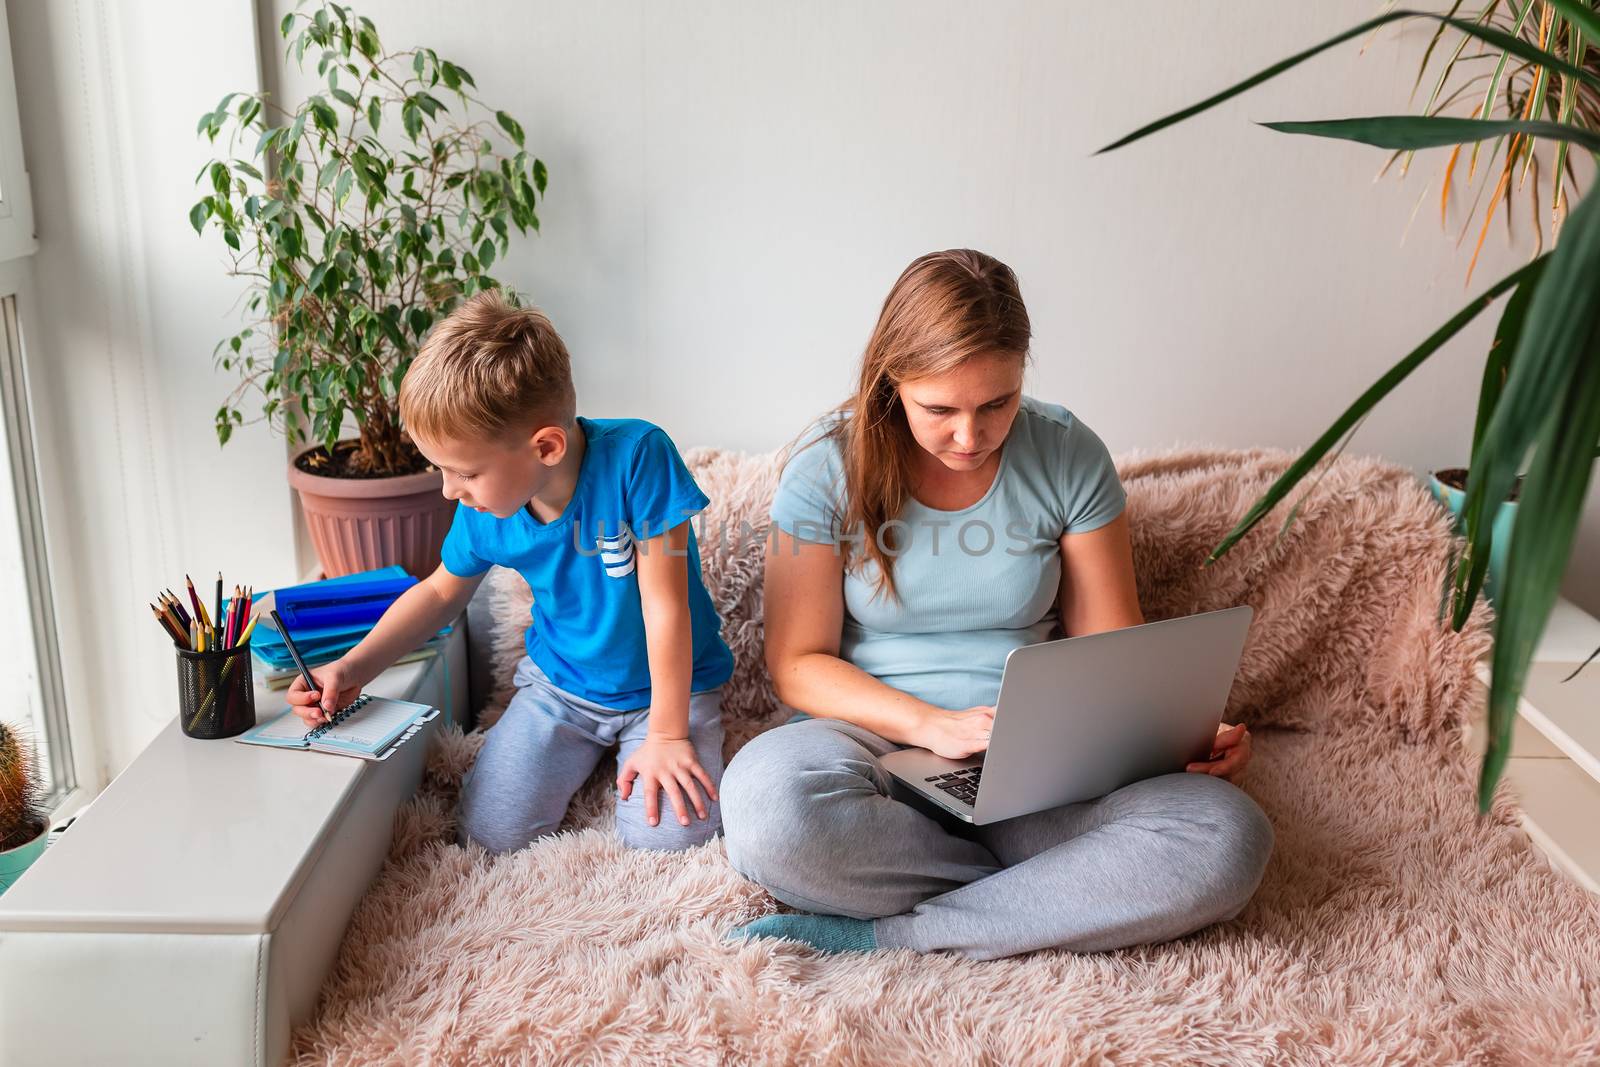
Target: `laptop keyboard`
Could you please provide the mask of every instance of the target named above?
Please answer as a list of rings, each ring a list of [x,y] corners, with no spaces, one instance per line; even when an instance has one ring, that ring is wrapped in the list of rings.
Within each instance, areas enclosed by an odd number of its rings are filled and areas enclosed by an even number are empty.
[[[982,770],[982,766],[975,766],[940,775],[925,777],[926,782],[934,786],[953,799],[970,806],[974,806]]]

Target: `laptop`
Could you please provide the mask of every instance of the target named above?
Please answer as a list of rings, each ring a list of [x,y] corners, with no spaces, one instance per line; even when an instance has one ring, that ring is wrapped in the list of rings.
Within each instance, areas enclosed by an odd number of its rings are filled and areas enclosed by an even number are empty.
[[[956,761],[919,748],[903,748],[881,758],[896,797],[979,826],[1099,796],[1138,780],[1185,770],[1187,763],[1209,759],[1254,611],[1249,605],[1019,647],[1007,655],[988,751]]]

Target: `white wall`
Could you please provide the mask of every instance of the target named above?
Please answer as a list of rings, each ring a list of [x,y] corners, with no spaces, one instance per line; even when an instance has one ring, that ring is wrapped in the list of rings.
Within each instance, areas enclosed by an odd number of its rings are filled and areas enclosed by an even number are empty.
[[[521,243],[498,273],[546,307],[574,350],[584,411],[655,419],[681,443],[772,448],[845,393],[882,298],[905,263],[926,250],[967,245],[994,253],[1018,270],[1037,334],[1030,390],[1074,409],[1118,451],[1183,443],[1307,445],[1372,381],[1482,288],[1524,260],[1497,219],[1470,289],[1465,276],[1474,231],[1458,249],[1463,208],[1441,234],[1435,204],[1445,151],[1422,154],[1408,179],[1372,183],[1386,154],[1361,146],[1275,134],[1254,121],[1403,112],[1430,27],[1386,28],[1150,141],[1098,158],[1090,153],[1124,133],[1375,14],[1372,0],[1291,5],[1187,0],[1148,5],[985,2],[574,4],[479,0],[471,18],[442,18],[427,0],[364,4],[391,48],[425,42],[471,69],[486,100],[519,116],[552,175],[541,236]],[[1497,310],[1434,358],[1369,419],[1349,448],[1426,470],[1466,464],[1483,360]],[[1600,505],[1590,503],[1566,594],[1600,613]],[[310,91],[315,79],[278,64],[290,97]],[[272,23],[293,4],[273,0]]]
[[[1030,391],[1073,408],[1119,452],[1189,442],[1296,447],[1310,442],[1356,394],[1477,290],[1524,258],[1495,227],[1471,290],[1463,286],[1466,257],[1426,205],[1402,242],[1417,199],[1434,191],[1442,154],[1424,155],[1407,181],[1373,183],[1381,152],[1268,132],[1252,121],[1403,111],[1426,30],[1382,31],[1363,50],[1352,44],[1202,118],[1107,157],[1090,154],[1113,137],[1375,12],[1371,0],[1302,5],[1185,0],[1139,8],[1023,0],[1005,3],[564,3],[486,0],[448,10],[424,0],[361,3],[391,47],[424,42],[472,71],[485,98],[519,117],[552,176],[541,235],[521,242],[495,272],[548,309],[573,350],[585,413],[651,417],[683,445],[774,448],[845,392],[877,310],[899,269],[924,250],[965,245],[993,252],[1018,270],[1037,333]],[[78,478],[71,527],[76,563],[104,580],[117,617],[96,634],[122,675],[104,686],[103,764],[119,768],[171,714],[172,668],[141,602],[184,570],[281,582],[294,573],[294,516],[282,479],[283,443],[251,432],[218,454],[208,421],[230,381],[210,371],[210,345],[229,330],[233,287],[220,272],[220,244],[196,240],[184,217],[207,145],[191,136],[198,114],[256,77],[248,2],[121,4],[9,2],[41,240],[40,289],[57,315],[34,346],[84,419],[62,443],[62,464]],[[1370,419],[1351,447],[1423,470],[1463,463],[1492,315],[1438,356]],[[265,83],[298,100],[315,78],[283,65],[275,29],[285,0],[260,0]],[[1592,503],[1566,594],[1600,614],[1600,511]],[[192,453],[214,472],[244,521],[225,525],[215,504],[179,493]],[[163,26],[185,25],[180,56]]]

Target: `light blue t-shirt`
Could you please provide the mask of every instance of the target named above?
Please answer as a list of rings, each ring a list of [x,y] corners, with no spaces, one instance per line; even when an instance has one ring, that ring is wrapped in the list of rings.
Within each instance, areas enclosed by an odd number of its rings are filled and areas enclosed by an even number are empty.
[[[1025,396],[1002,448],[998,470],[986,496],[967,508],[951,511],[929,508],[912,498],[899,516],[893,567],[898,601],[876,590],[877,563],[846,572],[843,585],[845,612],[840,651],[841,657],[882,681],[938,707],[954,710],[996,702],[1006,656],[1014,648],[1047,640],[1058,618],[1061,535],[1091,530],[1115,519],[1125,507],[1125,493],[1102,439],[1064,408]],[[799,540],[846,546],[841,542],[844,482],[836,444],[822,435],[843,416],[832,412],[808,428],[784,469],[771,508],[773,523]]]
[[[475,576],[495,564],[517,569],[527,581],[534,595],[526,652],[557,687],[609,708],[626,711],[650,705],[651,684],[637,571],[637,544],[680,525],[709,505],[667,434],[649,422],[635,419],[592,419],[577,417],[587,442],[573,497],[560,517],[547,524],[534,517],[526,506],[506,520],[459,504],[441,552],[444,567],[460,577]],[[696,536],[691,523],[687,547],[688,592],[693,644],[692,692],[721,686],[732,674],[733,657],[720,635],[720,619],[704,586]]]

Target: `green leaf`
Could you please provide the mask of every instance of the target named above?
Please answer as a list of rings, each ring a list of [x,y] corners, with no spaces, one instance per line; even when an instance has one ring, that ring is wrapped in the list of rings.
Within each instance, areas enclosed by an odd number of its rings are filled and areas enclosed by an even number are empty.
[[[1390,22],[1408,18],[1418,18],[1441,21],[1465,34],[1479,39],[1544,67],[1600,87],[1600,76],[1581,70],[1517,37],[1491,27],[1430,12],[1405,9],[1396,9],[1368,20],[1319,44],[1295,54],[1195,104],[1150,123],[1098,150],[1095,154],[1101,154],[1127,145],[1209,109],[1281,74],[1320,53]]]
[[[338,88],[333,88],[329,91],[335,99],[356,111],[360,111],[361,107],[359,100],[356,97],[346,90]]]
[[[197,234],[202,233],[205,222],[210,216],[211,212],[210,205],[203,200],[193,206],[189,214],[189,219]]]
[[[545,192],[548,175],[545,165],[541,160],[535,159],[533,165],[533,173],[535,186],[541,195]]]
[[[1583,264],[1553,262],[1547,284],[1557,287],[1578,279],[1587,285],[1587,305],[1576,317],[1589,320],[1588,351],[1571,363],[1572,378],[1563,383],[1558,410],[1545,419],[1521,493],[1507,557],[1505,588],[1497,593],[1489,716],[1489,744],[1479,777],[1479,811],[1487,812],[1510,751],[1519,700],[1533,654],[1556,602],[1572,548],[1594,466],[1593,449],[1600,432],[1600,361],[1591,357],[1600,346],[1597,288],[1600,284],[1600,259]],[[1574,279],[1558,272],[1563,266],[1588,276]]]
[[[1516,360],[1474,458],[1461,511],[1469,541],[1473,572],[1482,573],[1491,541],[1493,515],[1510,491],[1523,461],[1569,390],[1578,366],[1591,357],[1600,316],[1600,198],[1588,197],[1573,211],[1528,308]],[[1596,440],[1592,437],[1586,446],[1592,450]]]
[[[414,335],[420,340],[432,324],[432,314],[424,307],[416,306],[411,308],[408,314],[408,322]]]
[[[210,172],[213,188],[217,194],[226,197],[229,192],[230,174],[226,165],[220,162],[213,162],[210,168]]]
[[[316,127],[328,132],[336,132],[338,124],[337,115],[333,108],[320,96],[312,96],[307,103]]]
[[[1354,141],[1382,148],[1401,149],[1420,149],[1480,141],[1507,134],[1518,133],[1572,142],[1600,153],[1600,135],[1577,126],[1545,121],[1517,120],[1488,120],[1454,117],[1401,115],[1297,122],[1271,122],[1259,124],[1280,132]]]
[[[477,253],[481,269],[486,270],[491,266],[495,257],[495,249],[492,240],[485,238],[478,247]]]
[[[261,156],[274,145],[279,135],[284,131],[284,127],[269,127],[262,132],[259,138],[253,154],[257,156]]]
[[[380,126],[381,112],[380,99],[375,95],[370,101],[367,110],[367,117],[369,125],[375,135],[378,131]]]
[[[339,176],[334,192],[334,202],[337,207],[343,207],[354,180],[354,174],[352,170],[346,169]]]
[[[295,18],[295,12],[290,12],[283,17],[280,23],[280,36],[287,38]]]
[[[1576,0],[1547,0],[1550,6],[1559,11],[1580,30],[1585,37],[1591,40],[1600,39],[1600,14],[1591,7]]]
[[[404,128],[409,138],[415,143],[420,133],[422,122],[420,112],[416,105],[408,101],[402,106],[402,119]]]
[[[496,111],[496,120],[520,149],[524,143],[524,133],[520,124],[505,111]]]
[[[1470,456],[1476,457],[1489,420],[1501,394],[1525,322],[1528,308],[1548,260],[1540,259],[1533,264],[1533,269],[1516,288],[1502,313],[1485,367],[1481,386]]]
[[[1472,301],[1403,358],[1362,394],[1273,484],[1252,506],[1245,516],[1208,556],[1205,566],[1221,557],[1276,505],[1360,418],[1364,417],[1376,404],[1445,343],[1467,325],[1498,296],[1522,281],[1540,260],[1536,260],[1502,279]]]

